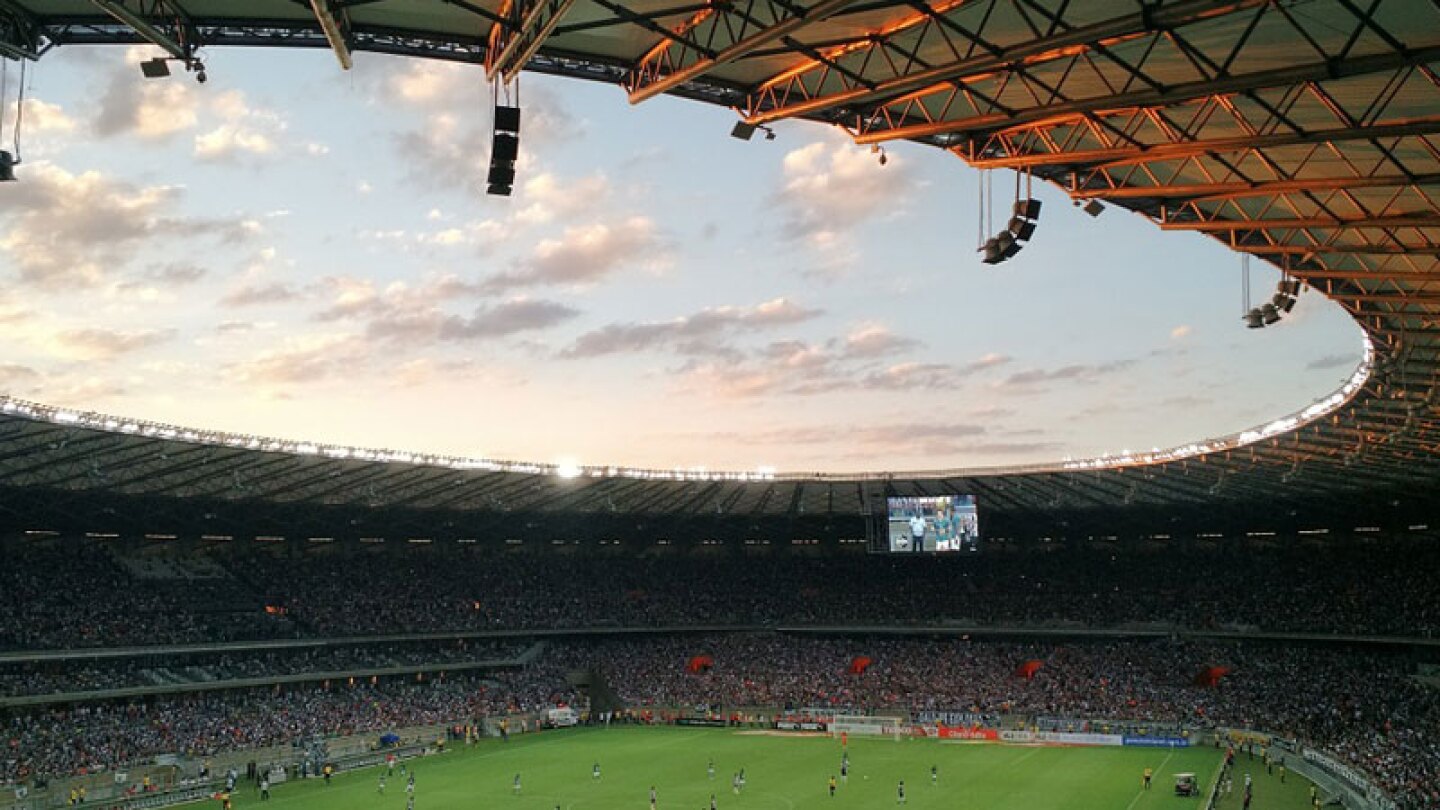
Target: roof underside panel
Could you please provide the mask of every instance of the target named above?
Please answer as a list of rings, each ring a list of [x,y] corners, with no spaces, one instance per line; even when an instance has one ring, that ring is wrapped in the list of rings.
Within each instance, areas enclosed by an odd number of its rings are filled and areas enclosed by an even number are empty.
[[[969,476],[943,471],[868,482],[840,478],[726,483],[599,478],[557,483],[544,475],[320,458],[116,435],[9,417],[0,419],[0,486],[394,509],[765,515],[866,513],[868,485],[903,493],[978,492],[1001,510],[1053,510],[1254,501],[1306,493],[1342,497],[1436,484],[1440,449],[1440,4],[1425,0],[1278,2],[1274,0],[914,0],[910,2],[747,0],[736,2],[577,0],[566,5],[527,66],[533,70],[616,84],[617,104],[664,92],[730,107],[753,124],[795,117],[843,126],[860,144],[905,139],[947,149],[979,169],[1030,171],[1080,199],[1096,199],[1139,212],[1166,230],[1198,232],[1274,265],[1349,311],[1375,345],[1374,373],[1332,414],[1265,440],[1138,469],[1064,470]],[[491,36],[516,37],[549,6],[539,0],[378,0],[335,4],[349,49],[474,62],[479,85]],[[221,45],[330,47],[308,4],[284,0],[122,0],[124,8],[198,53]],[[141,34],[83,0],[8,0],[0,5],[0,31],[14,50],[39,52],[68,43],[134,43]]]

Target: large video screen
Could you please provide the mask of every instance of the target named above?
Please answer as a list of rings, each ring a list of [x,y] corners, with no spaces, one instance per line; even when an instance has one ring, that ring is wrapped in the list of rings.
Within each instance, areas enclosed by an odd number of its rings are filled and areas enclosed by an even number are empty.
[[[929,497],[888,497],[888,522],[889,550],[896,553],[959,552],[974,553],[979,551],[980,534],[976,503],[973,494]]]

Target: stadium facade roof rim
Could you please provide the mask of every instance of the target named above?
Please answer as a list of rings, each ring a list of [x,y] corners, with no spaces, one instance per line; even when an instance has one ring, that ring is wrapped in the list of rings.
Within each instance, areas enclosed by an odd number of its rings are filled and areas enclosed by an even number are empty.
[[[1238,449],[1302,427],[1335,412],[1362,391],[1372,372],[1373,350],[1367,338],[1362,361],[1338,390],[1303,409],[1247,430],[1153,451],[1037,464],[905,471],[811,472],[760,470],[661,469],[615,465],[574,465],[476,458],[401,450],[366,448],[187,427],[48,405],[0,394],[0,414],[114,433],[220,447],[369,462],[410,464],[452,469],[548,475],[564,478],[611,477],[653,480],[714,481],[851,481],[903,479],[916,480],[1123,468],[1173,462],[1212,453]]]
[[[1389,489],[1440,481],[1440,137],[1440,5],[1424,0],[1393,0],[1364,9],[1347,0],[1158,0],[1154,2],[1051,2],[1047,0],[758,0],[680,5],[654,0],[385,0],[326,3],[340,36],[330,38],[311,4],[266,0],[241,4],[209,0],[3,0],[0,4],[0,56],[35,58],[59,45],[159,42],[181,58],[222,45],[331,48],[344,58],[352,50],[462,61],[510,75],[517,68],[622,85],[635,104],[661,92],[733,108],[751,124],[793,118],[834,124],[864,144],[906,139],[946,149],[977,168],[1028,170],[1079,199],[1095,199],[1142,214],[1163,228],[1197,230],[1276,266],[1346,309],[1367,335],[1367,359],[1340,402],[1307,421],[1275,420],[1247,444],[1169,459],[1098,459],[1096,471],[1214,459],[1220,475],[1262,474],[1282,483],[1312,474],[1342,491],[1366,484]],[[1085,473],[1084,461],[1027,470],[1039,480],[1054,472]]]

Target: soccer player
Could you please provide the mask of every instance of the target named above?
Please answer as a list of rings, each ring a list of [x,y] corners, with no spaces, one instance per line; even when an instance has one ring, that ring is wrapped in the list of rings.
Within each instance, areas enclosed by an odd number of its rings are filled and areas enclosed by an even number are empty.
[[[828,791],[831,798],[835,796],[837,785],[837,781],[835,775],[830,775],[828,782]]]
[[[409,773],[406,788],[407,794],[414,794],[415,790],[415,776],[413,771]]]
[[[905,785],[903,779],[898,781],[897,790],[897,803],[902,805],[906,804]]]
[[[386,784],[386,774],[381,774],[378,779],[377,792],[378,795],[384,795]]]
[[[415,810],[415,797],[412,795],[407,798],[406,810]]]
[[[269,792],[270,783],[269,782],[268,776],[262,778],[259,784],[260,795],[261,801],[268,801],[270,797]]]
[[[739,795],[741,789],[742,781],[739,773],[738,772],[732,776],[732,790],[735,795]]]
[[[512,789],[514,795],[520,795],[522,789],[521,776],[518,772],[514,775]]]
[[[848,760],[842,760],[840,771],[840,775],[842,784],[848,784]]]
[[[1152,778],[1153,774],[1153,769],[1149,767],[1146,767],[1143,772],[1143,789],[1147,790],[1151,789]]]
[[[649,801],[651,810],[657,810],[658,798],[656,788],[652,785],[649,791]]]
[[[715,777],[715,768],[713,758],[708,761],[707,768],[707,773],[709,781],[713,781]]]
[[[601,768],[597,760],[592,767],[592,780],[598,781],[601,777]]]
[[[938,784],[938,766],[932,764],[932,768],[930,770],[930,774],[932,782],[932,786]]]

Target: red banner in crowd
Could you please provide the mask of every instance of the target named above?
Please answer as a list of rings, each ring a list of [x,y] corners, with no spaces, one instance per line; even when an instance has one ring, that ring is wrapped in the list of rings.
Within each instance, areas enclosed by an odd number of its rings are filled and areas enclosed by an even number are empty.
[[[873,662],[871,658],[867,656],[858,656],[852,659],[849,668],[849,673],[857,675],[865,673]]]
[[[1202,670],[1195,676],[1194,681],[1196,685],[1211,688],[1218,686],[1219,681],[1231,672],[1229,667],[1213,666]]]
[[[1018,667],[1015,674],[1028,680],[1033,679],[1034,675],[1043,667],[1043,661],[1037,659],[1033,659],[1025,662]]]
[[[713,657],[708,655],[697,655],[690,658],[686,666],[686,670],[691,673],[698,673],[707,671],[713,667]]]

